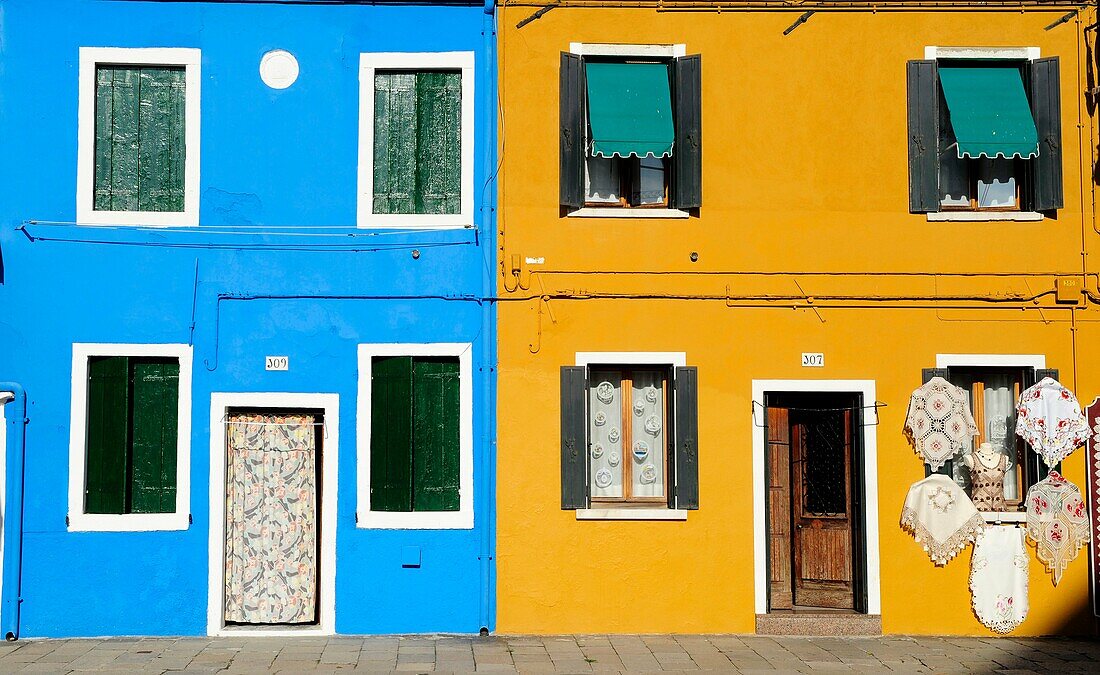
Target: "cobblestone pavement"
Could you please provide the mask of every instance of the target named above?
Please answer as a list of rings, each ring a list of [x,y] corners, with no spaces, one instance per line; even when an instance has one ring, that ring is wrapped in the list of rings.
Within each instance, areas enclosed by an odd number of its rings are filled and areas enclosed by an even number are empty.
[[[155,638],[26,641],[0,644],[0,673],[22,672],[271,673],[370,671],[430,672],[654,672],[676,670],[719,670],[729,672],[926,672],[1013,673],[1100,672],[1100,642],[1087,640],[954,638],[890,636],[877,638],[728,636],[724,635],[578,636],[423,637]]]

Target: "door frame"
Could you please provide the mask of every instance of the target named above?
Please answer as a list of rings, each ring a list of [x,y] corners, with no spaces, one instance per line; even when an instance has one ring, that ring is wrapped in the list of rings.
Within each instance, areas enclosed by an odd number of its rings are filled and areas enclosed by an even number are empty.
[[[863,560],[857,559],[861,546],[853,546],[853,566],[863,565],[865,572],[863,579],[863,589],[866,595],[866,615],[881,615],[878,502],[877,451],[877,436],[878,414],[873,405],[876,400],[876,380],[757,380],[752,381],[752,416],[753,452],[752,458],[754,569],[754,584],[755,614],[768,614],[768,590],[770,574],[768,567],[767,484],[766,478],[767,420],[762,414],[765,393],[852,393],[860,395],[869,412],[862,427],[857,429],[856,440],[863,443],[859,450],[862,456],[862,511],[859,515],[863,525]]]
[[[335,579],[339,430],[339,395],[332,393],[275,393],[271,392],[237,393],[211,393],[210,426],[210,483],[208,605],[207,634],[211,636],[242,635],[271,636],[330,635],[335,634]],[[320,458],[320,536],[318,564],[319,609],[317,625],[297,627],[226,626],[224,621],[225,581],[226,435],[224,419],[231,408],[320,409],[324,411],[324,441]]]

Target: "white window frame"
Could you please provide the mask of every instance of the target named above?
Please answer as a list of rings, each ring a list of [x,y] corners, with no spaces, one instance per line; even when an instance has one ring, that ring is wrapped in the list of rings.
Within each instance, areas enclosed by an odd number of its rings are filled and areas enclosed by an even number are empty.
[[[357,527],[361,529],[473,529],[474,522],[472,343],[376,343],[358,345],[357,452]],[[456,511],[429,511],[395,512],[372,511],[370,507],[371,426],[372,420],[372,358],[392,356],[427,357],[457,357],[459,361],[459,413],[460,447],[459,486],[460,508]]]
[[[648,366],[668,368],[686,367],[686,352],[576,352],[575,357],[575,365],[585,367],[588,372],[595,366]],[[575,510],[575,520],[639,520],[662,521],[687,521],[688,510],[656,506],[605,506]],[[587,409],[585,423],[589,424]],[[667,401],[668,405],[672,406],[672,401]]]
[[[956,367],[1031,368],[1037,370],[1046,368],[1046,357],[1042,354],[936,354],[936,368],[941,369]],[[987,523],[1026,522],[1026,511],[997,511],[995,512],[980,512]],[[1024,468],[1017,466],[1018,471]],[[1025,501],[1021,494],[1021,502]]]
[[[571,42],[570,53],[581,56],[608,56],[630,58],[666,58],[671,59],[686,56],[686,43],[672,44],[634,44],[588,43]],[[586,206],[568,213],[568,217],[591,218],[613,218],[672,219],[687,218],[691,215],[685,210],[671,208],[630,208],[591,206]],[[585,174],[587,184],[587,166]]]
[[[142,531],[187,530],[190,524],[190,483],[192,366],[193,362],[192,346],[184,344],[137,344],[73,343],[72,363],[68,499],[68,531]],[[171,513],[145,514],[89,514],[84,512],[84,492],[86,476],[86,441],[88,402],[88,358],[109,356],[174,358],[179,360],[178,408],[177,413],[176,509]]]
[[[78,224],[97,225],[134,225],[154,227],[195,227],[199,221],[201,49],[192,48],[137,48],[81,47],[79,54],[78,136],[76,217]],[[94,210],[96,93],[96,67],[101,64],[132,66],[182,66],[185,70],[185,133],[184,208],[182,212],[110,211]]]
[[[866,558],[865,588],[867,604],[866,615],[881,615],[881,582],[879,530],[879,484],[877,431],[879,423],[878,408],[868,404],[876,402],[877,380],[831,379],[811,380],[753,379],[751,383],[752,403],[751,421],[752,440],[753,537],[754,543],[754,602],[756,615],[768,614],[768,589],[770,577],[767,559],[770,545],[768,539],[767,484],[765,471],[766,455],[766,425],[757,420],[757,411],[768,392],[837,392],[862,394],[864,404],[871,412],[863,427],[863,502],[864,554]]]
[[[338,518],[339,438],[340,395],[335,393],[233,392],[212,392],[210,398],[210,461],[207,636],[229,636],[296,637],[335,634],[336,556],[336,534]],[[231,409],[249,407],[292,409],[320,409],[324,411],[323,437],[318,473],[321,482],[317,516],[320,529],[319,555],[318,624],[296,626],[226,625],[224,620],[225,592],[226,507],[227,415]]]
[[[955,46],[926,46],[924,58],[928,60],[951,59],[997,59],[1033,61],[1041,57],[1040,47],[977,47]],[[1045,217],[1043,213],[1031,211],[964,211],[944,210],[941,203],[940,210],[926,213],[926,220],[930,222],[981,222],[1008,221],[1027,222],[1042,221]]]
[[[475,56],[473,51],[450,52],[391,52],[361,53],[359,77],[360,86],[357,224],[359,228],[391,229],[396,228],[442,229],[473,227],[474,206]],[[460,212],[455,214],[373,214],[374,102],[375,97],[374,80],[376,70],[459,70],[461,79],[460,132],[461,181]]]

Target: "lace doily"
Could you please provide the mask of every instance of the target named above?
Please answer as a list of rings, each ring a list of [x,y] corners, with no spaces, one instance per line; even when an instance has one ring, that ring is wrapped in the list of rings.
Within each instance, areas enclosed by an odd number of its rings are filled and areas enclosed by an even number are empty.
[[[905,427],[916,452],[934,471],[940,468],[945,462],[964,448],[978,431],[965,392],[940,377],[935,377],[912,393],[910,400]]]
[[[1027,493],[1027,537],[1036,547],[1036,555],[1052,576],[1054,586],[1058,584],[1065,569],[1078,556],[1080,548],[1088,544],[1091,538],[1087,510],[1078,487],[1055,471],[1051,471],[1046,478],[1032,486]]]
[[[980,538],[983,533],[984,520],[964,491],[948,477],[941,474],[934,474],[913,484],[909,489],[901,515],[900,525],[912,534],[916,542],[920,543],[934,564],[941,566],[945,565],[970,542]]]
[[[1017,416],[1016,433],[1025,440],[1041,456],[1048,467],[1053,467],[1089,440],[1090,432],[1087,421],[1074,394],[1054,379],[1046,377],[1023,392],[1017,405]]]
[[[987,526],[984,534],[976,543],[971,562],[970,589],[972,596],[972,607],[979,621],[988,628],[1000,634],[1007,634],[1023,622],[1029,611],[1028,586],[1029,558],[1026,550],[1024,532],[1017,527]]]

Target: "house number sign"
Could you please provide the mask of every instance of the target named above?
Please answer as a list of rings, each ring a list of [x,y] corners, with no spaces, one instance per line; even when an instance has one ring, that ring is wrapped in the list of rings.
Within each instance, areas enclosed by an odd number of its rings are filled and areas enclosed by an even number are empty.
[[[265,370],[270,371],[287,371],[289,368],[289,360],[287,356],[265,356]]]
[[[804,367],[824,367],[824,353],[802,353],[801,364]]]

